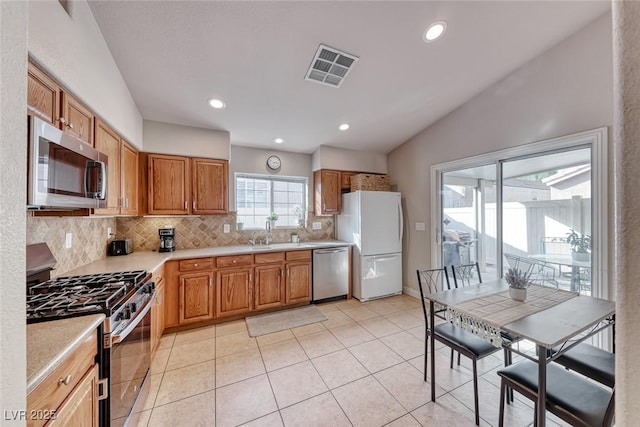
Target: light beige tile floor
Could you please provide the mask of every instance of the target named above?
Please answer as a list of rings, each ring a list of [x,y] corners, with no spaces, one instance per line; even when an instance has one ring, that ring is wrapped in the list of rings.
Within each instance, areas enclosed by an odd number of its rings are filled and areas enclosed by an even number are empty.
[[[152,365],[151,390],[143,411],[131,419],[133,425],[153,427],[160,426],[315,426],[472,426],[474,422],[471,363],[463,357],[461,365],[449,369],[449,349],[439,345],[436,354],[436,402],[430,402],[430,383],[423,382],[424,350],[424,322],[420,300],[404,295],[363,303],[353,300],[323,304],[318,306],[328,319],[322,322],[255,338],[249,337],[244,321],[236,321],[163,336]],[[499,381],[496,371],[503,364],[501,351],[478,362],[481,426],[496,426],[498,421]],[[516,396],[516,402],[506,408],[506,426],[528,426],[533,424],[533,404]],[[547,426],[563,425],[556,417],[549,416]]]

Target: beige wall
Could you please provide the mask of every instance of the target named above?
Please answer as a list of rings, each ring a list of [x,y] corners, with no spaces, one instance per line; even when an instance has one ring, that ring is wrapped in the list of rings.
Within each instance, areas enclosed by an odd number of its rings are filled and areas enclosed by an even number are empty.
[[[637,327],[640,323],[640,312],[637,307],[640,299],[640,288],[637,281],[640,276],[640,266],[637,255],[640,250],[640,197],[638,197],[638,183],[640,175],[640,152],[639,148],[640,124],[640,26],[640,3],[632,1],[613,1],[614,43],[614,59],[615,153],[615,158],[616,232],[615,282],[617,295],[616,318],[616,424],[622,426],[637,426],[640,419],[640,389],[637,384],[637,379],[640,372],[640,341]]]
[[[229,171],[229,209],[235,212],[235,173],[248,173],[294,177],[307,177],[308,181],[308,209],[312,211],[313,192],[312,194],[313,182],[313,176],[311,166],[311,155],[281,151],[261,149],[237,146],[231,146],[231,157]],[[273,172],[267,169],[266,164],[266,160],[271,155],[277,155],[281,160],[281,170]]]
[[[0,211],[2,218],[0,227],[0,411],[24,410],[26,406],[25,387],[26,370],[25,287],[25,256],[26,154],[26,142],[27,135],[25,115],[26,105],[27,6],[26,2],[12,2],[0,1],[0,71],[0,184]],[[2,425],[25,425],[24,421],[10,421],[3,416]]]
[[[392,184],[402,193],[405,208],[404,285],[417,290],[416,269],[432,267],[430,247],[435,235],[430,229],[431,219],[430,205],[431,197],[430,167],[436,164],[581,131],[613,124],[612,95],[612,82],[611,15],[607,14],[496,83],[456,110],[420,133],[388,155],[388,166]],[[425,222],[427,231],[415,231],[415,222]]]
[[[143,150],[147,152],[196,157],[200,157],[222,159],[229,159],[230,153],[230,133],[226,131],[219,131],[167,123],[147,120],[143,120]]]
[[[29,25],[28,49],[30,54],[42,66],[112,127],[139,149],[142,145],[142,118],[94,19],[87,3],[83,0],[68,1],[69,14],[58,1],[28,1]]]
[[[387,157],[385,154],[367,151],[353,150],[339,148],[327,146],[321,146],[313,153],[312,162],[312,170],[315,171],[321,169],[331,169],[349,171],[358,171],[376,173],[387,173]]]

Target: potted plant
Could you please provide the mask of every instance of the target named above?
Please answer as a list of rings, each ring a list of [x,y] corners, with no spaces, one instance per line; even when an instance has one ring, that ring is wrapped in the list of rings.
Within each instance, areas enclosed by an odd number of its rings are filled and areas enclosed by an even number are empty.
[[[572,228],[570,233],[567,233],[566,242],[571,245],[572,253],[572,260],[577,261],[587,262],[590,260],[591,242],[591,235],[582,235],[574,230]]]
[[[527,296],[527,288],[530,284],[530,274],[515,268],[510,268],[505,275],[505,279],[509,285],[509,295],[513,300],[518,301],[525,301]]]
[[[266,218],[270,223],[272,230],[275,226],[275,224],[279,217],[275,212],[271,212],[271,214]]]

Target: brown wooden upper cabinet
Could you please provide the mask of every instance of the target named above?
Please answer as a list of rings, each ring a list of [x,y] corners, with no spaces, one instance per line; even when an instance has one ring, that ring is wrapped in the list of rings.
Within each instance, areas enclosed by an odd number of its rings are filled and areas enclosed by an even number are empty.
[[[147,164],[148,210],[148,214],[194,214],[198,215],[209,214],[228,214],[228,161],[224,160],[197,158],[157,154],[148,154],[146,160]]]
[[[190,159],[186,157],[157,154],[150,154],[148,157],[148,210],[149,214],[189,214],[190,210],[189,202],[190,196]]]
[[[351,188],[351,177],[361,173],[362,172],[354,172],[342,171],[341,174],[341,190],[349,192]]]
[[[223,160],[196,158],[191,159],[192,173],[192,213],[197,215],[208,214],[224,214],[228,213],[228,162]]]
[[[28,115],[33,115],[55,126],[60,125],[57,121],[60,116],[60,88],[56,82],[38,68],[29,60],[28,67],[27,102],[28,106],[27,111]]]
[[[315,215],[333,215],[341,213],[341,171],[322,169],[314,172],[314,197]]]
[[[138,151],[123,139],[107,125],[99,119],[95,121],[95,148],[108,156],[107,208],[94,210],[95,214],[102,215],[138,215]]]
[[[63,89],[58,83],[37,67],[33,62],[29,61],[28,66],[27,102],[27,114],[35,116],[44,120],[88,144],[93,146],[94,124],[94,114],[80,102]]]

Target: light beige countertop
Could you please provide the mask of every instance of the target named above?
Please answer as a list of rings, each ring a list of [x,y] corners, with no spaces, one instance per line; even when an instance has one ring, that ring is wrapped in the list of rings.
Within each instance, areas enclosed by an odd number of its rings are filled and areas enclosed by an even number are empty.
[[[273,243],[267,246],[263,245],[257,245],[253,246],[247,245],[226,246],[194,249],[185,249],[162,253],[156,252],[134,252],[125,256],[110,256],[85,265],[65,273],[64,276],[139,270],[153,271],[169,260],[174,260],[220,256],[269,252],[327,248],[332,247],[351,246],[351,243],[337,240],[323,240],[321,241],[311,241],[296,243]]]
[[[92,333],[95,333],[95,329],[105,320],[104,314],[96,314],[59,320],[28,324],[27,329],[27,393],[29,393],[45,379],[76,347],[80,343]]]

